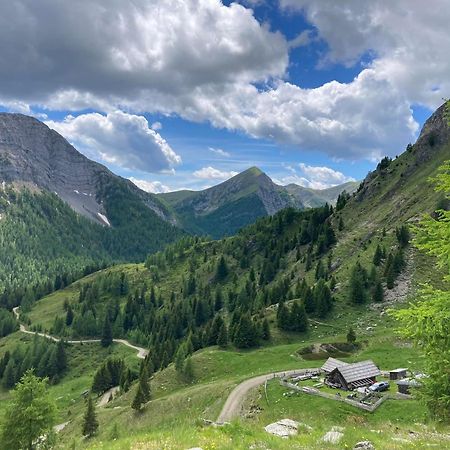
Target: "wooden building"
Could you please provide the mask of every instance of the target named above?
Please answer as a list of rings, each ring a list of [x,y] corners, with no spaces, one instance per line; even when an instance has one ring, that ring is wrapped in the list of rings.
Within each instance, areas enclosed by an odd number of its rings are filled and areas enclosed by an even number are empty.
[[[397,368],[399,369],[391,370],[389,373],[389,379],[393,381],[403,379],[407,377],[407,373],[408,369],[404,368]]]
[[[370,360],[360,362],[351,364],[347,363],[337,365],[329,372],[325,371],[326,374],[325,379],[325,383],[330,386],[346,390],[352,390],[361,387],[369,386],[375,382],[376,382],[376,377],[380,375],[381,373],[377,366]],[[332,363],[327,367],[332,367]]]
[[[330,373],[336,368],[342,366],[348,365],[348,363],[339,360],[331,357],[329,357],[326,362],[325,362],[321,368],[321,369],[325,374],[329,374]]]

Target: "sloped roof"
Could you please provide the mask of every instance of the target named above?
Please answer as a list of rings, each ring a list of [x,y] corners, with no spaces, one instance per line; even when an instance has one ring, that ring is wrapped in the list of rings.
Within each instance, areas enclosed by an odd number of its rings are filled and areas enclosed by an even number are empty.
[[[351,383],[356,381],[374,377],[380,375],[381,373],[377,366],[371,360],[367,360],[361,362],[339,366],[337,368],[347,383]]]
[[[321,369],[326,372],[330,372],[334,370],[335,368],[348,365],[348,363],[347,363],[331,357],[329,357],[322,367]]]

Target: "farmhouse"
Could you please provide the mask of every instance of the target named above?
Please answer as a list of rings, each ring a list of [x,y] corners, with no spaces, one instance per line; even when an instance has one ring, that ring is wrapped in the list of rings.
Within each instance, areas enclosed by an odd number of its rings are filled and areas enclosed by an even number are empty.
[[[346,390],[352,390],[357,388],[372,385],[376,380],[376,376],[381,375],[380,371],[373,361],[369,360],[351,364],[347,363],[331,358],[330,357],[322,367],[322,369],[325,373],[325,383],[330,386]]]

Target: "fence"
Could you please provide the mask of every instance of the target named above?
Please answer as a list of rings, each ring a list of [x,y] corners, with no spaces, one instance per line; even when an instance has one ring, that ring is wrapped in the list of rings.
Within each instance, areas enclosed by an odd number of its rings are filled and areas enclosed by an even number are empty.
[[[319,390],[307,387],[300,387],[281,379],[279,383],[283,386],[296,391],[311,395],[315,395],[332,400],[343,402],[351,405],[358,408],[366,411],[371,412],[375,411],[383,402],[389,398],[389,395],[382,396],[377,402],[371,405],[367,405],[353,400],[348,398],[342,397],[319,391]]]

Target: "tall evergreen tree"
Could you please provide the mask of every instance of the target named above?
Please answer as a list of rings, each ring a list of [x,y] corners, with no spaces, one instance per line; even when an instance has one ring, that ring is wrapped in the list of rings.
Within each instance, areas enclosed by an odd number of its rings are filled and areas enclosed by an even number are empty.
[[[308,327],[308,320],[304,304],[294,300],[290,314],[289,322],[291,323],[289,328],[293,331],[300,332],[305,332]]]
[[[347,342],[352,344],[356,342],[356,335],[354,329],[351,327],[350,327],[347,334],[346,339],[347,337]]]
[[[83,420],[82,432],[83,436],[91,437],[96,434],[99,424],[96,415],[94,404],[91,396],[89,396],[87,402],[87,408]]]
[[[219,260],[216,270],[216,281],[220,282],[224,281],[227,277],[229,272],[228,266],[225,259],[223,255],[222,255]]]
[[[367,275],[362,267],[358,261],[352,271],[350,279],[350,301],[355,304],[360,304],[365,303],[367,299],[366,284]]]
[[[375,266],[379,266],[381,263],[383,257],[383,253],[381,248],[379,244],[378,244],[375,251],[373,258],[373,263]]]
[[[221,329],[220,329],[217,341],[217,345],[222,349],[227,347],[228,345],[228,334],[227,327],[225,323],[222,323]]]
[[[108,313],[105,314],[105,315],[102,333],[101,344],[103,347],[107,347],[111,345],[113,341],[112,330],[111,324]]]

